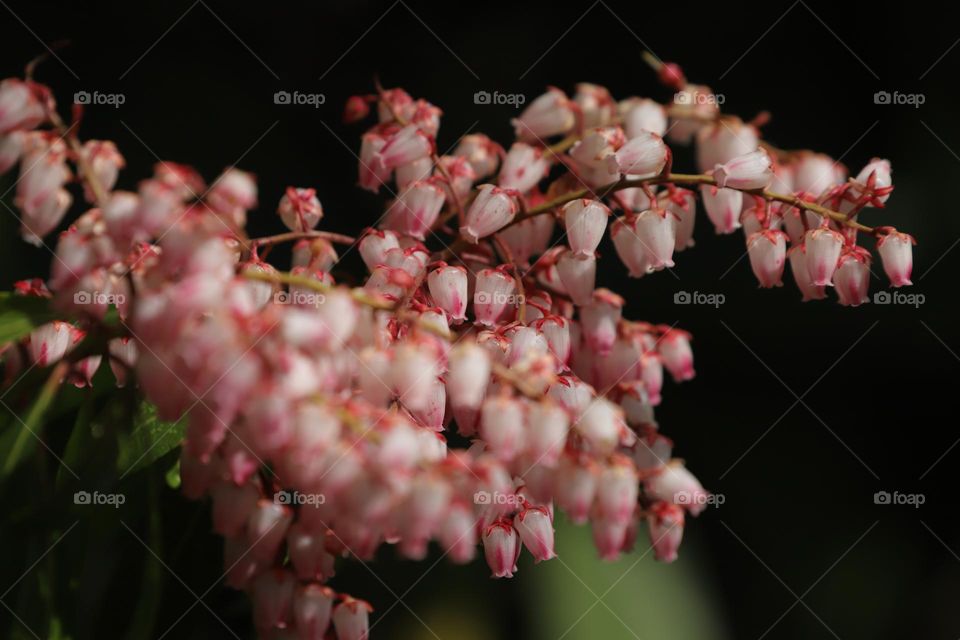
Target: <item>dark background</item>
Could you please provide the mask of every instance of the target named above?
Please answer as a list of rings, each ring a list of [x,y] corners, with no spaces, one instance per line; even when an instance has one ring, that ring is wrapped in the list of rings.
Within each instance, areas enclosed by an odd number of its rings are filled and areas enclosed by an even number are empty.
[[[960,584],[960,530],[952,517],[958,455],[954,404],[960,347],[955,284],[960,226],[955,204],[960,165],[955,86],[960,29],[931,2],[581,3],[273,2],[3,2],[0,6],[0,77],[13,76],[48,43],[69,40],[36,74],[55,89],[65,115],[74,91],[121,92],[126,104],[88,108],[80,135],[115,140],[128,161],[119,186],[132,189],[159,158],[190,163],[210,179],[233,163],[258,175],[261,206],[251,217],[251,236],[282,231],[274,206],[287,185],[316,187],[326,210],[323,228],[354,233],[378,218],[384,200],[355,187],[360,127],[342,125],[339,114],[348,95],[369,92],[375,75],[445,109],[438,145],[443,152],[467,131],[482,131],[506,143],[513,107],[474,104],[476,90],[524,94],[530,101],[549,84],[571,91],[578,80],[605,84],[615,96],[670,97],[639,57],[645,49],[681,64],[692,81],[708,84],[727,99],[722,109],[749,118],[764,109],[773,112],[764,136],[783,148],[813,148],[841,159],[855,173],[874,155],[892,160],[896,189],[886,211],[868,211],[865,224],[893,224],[917,236],[913,290],[926,298],[920,307],[872,304],[851,310],[829,301],[802,304],[792,283],[777,291],[759,291],[745,258],[741,235],[717,237],[701,217],[694,248],[679,256],[675,271],[628,282],[616,259],[602,261],[599,282],[626,295],[628,318],[674,323],[694,333],[698,377],[679,388],[668,383],[657,419],[704,485],[725,497],[725,504],[689,522],[677,571],[692,571],[708,593],[727,638],[957,638],[960,616],[955,602]],[[532,564],[514,582],[490,582],[480,563],[464,569],[441,564],[404,596],[429,565],[396,562],[388,551],[373,566],[377,579],[360,565],[342,566],[336,585],[388,610],[373,637],[422,637],[418,611],[434,602],[450,602],[447,616],[466,638],[472,620],[483,619],[498,635],[540,637],[543,611],[530,601]],[[163,590],[157,636],[220,576],[219,541],[207,531],[208,513],[167,489],[163,497]],[[136,599],[137,574],[147,552],[119,526],[75,547],[86,556],[85,583],[94,595],[78,614],[105,638]],[[21,244],[11,215],[4,209],[0,253],[3,289],[19,278],[47,273],[50,253]],[[203,601],[241,635],[249,634],[245,599],[216,586]],[[228,637],[213,615],[198,604],[167,637]],[[327,102],[319,108],[274,105],[275,90],[324,93]],[[722,307],[673,305],[675,291],[724,294]],[[12,583],[44,547],[17,548],[3,575]],[[874,104],[875,91],[924,94],[922,107]],[[874,504],[876,491],[924,494],[922,507]],[[576,607],[587,608],[610,584],[597,584],[593,596],[568,575]],[[689,152],[679,151],[677,169],[692,169]],[[662,637],[641,626],[630,625],[637,638]],[[345,271],[360,268],[355,251],[341,265]],[[877,267],[873,290],[888,285]],[[615,623],[611,637],[634,637]],[[0,609],[2,623],[16,629],[6,610]],[[684,601],[670,615],[690,615]],[[634,565],[628,556],[614,576]],[[646,560],[635,571],[654,571]],[[3,600],[15,606],[16,590]]]

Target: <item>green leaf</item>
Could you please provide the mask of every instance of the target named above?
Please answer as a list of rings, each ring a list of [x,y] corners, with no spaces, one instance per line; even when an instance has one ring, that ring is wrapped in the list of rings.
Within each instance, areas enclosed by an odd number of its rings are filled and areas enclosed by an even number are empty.
[[[11,427],[6,430],[0,443],[0,455],[3,459],[3,465],[0,469],[0,477],[7,478],[22,460],[26,454],[35,449],[37,443],[40,439],[45,415],[56,397],[61,385],[61,381],[67,370],[66,361],[62,361],[53,367],[47,380],[40,390],[36,399],[30,407],[24,419],[14,413],[14,419],[11,423]]]
[[[50,306],[48,299],[32,296],[18,296],[8,292],[0,292],[0,345],[16,340],[26,335],[34,329],[57,318]]]
[[[130,433],[121,435],[120,453],[117,463],[121,478],[148,466],[168,453],[179,445],[184,435],[186,424],[186,418],[173,422],[160,420],[157,416],[156,408],[150,403],[142,402],[134,418],[133,428]]]

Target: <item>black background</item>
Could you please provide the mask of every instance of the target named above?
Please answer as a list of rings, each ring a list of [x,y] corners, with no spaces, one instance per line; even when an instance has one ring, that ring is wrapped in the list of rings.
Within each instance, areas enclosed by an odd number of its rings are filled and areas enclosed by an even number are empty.
[[[874,155],[892,160],[896,189],[886,210],[865,213],[866,224],[892,224],[917,236],[913,290],[926,298],[920,307],[875,304],[851,310],[829,301],[801,304],[795,287],[757,291],[740,235],[716,237],[701,217],[694,248],[678,256],[676,271],[629,282],[615,258],[601,262],[600,283],[625,294],[628,317],[680,325],[694,333],[698,377],[681,387],[668,384],[657,419],[704,484],[727,500],[687,526],[688,541],[716,593],[733,638],[758,638],[802,595],[767,638],[955,638],[959,636],[960,532],[952,516],[958,455],[953,396],[960,364],[955,277],[960,259],[957,196],[960,138],[955,109],[960,30],[934,3],[741,2],[629,3],[486,2],[482,3],[374,2],[13,2],[0,5],[0,76],[15,75],[50,42],[70,41],[36,73],[67,106],[74,91],[122,92],[126,104],[87,109],[81,136],[114,139],[128,161],[119,186],[133,189],[159,158],[192,164],[209,179],[233,163],[258,175],[261,205],[250,217],[251,236],[283,230],[273,211],[286,185],[316,187],[326,210],[324,229],[354,233],[378,218],[384,200],[355,187],[360,128],[340,124],[341,107],[349,94],[370,92],[374,75],[445,109],[438,145],[444,151],[469,130],[510,141],[512,107],[474,104],[476,90],[524,94],[529,101],[550,84],[570,91],[579,80],[604,84],[617,96],[670,97],[639,57],[645,49],[682,65],[692,81],[708,84],[727,99],[722,109],[748,118],[767,108],[774,114],[764,136],[783,148],[813,148],[839,158],[855,172]],[[189,516],[201,519],[187,549],[170,565],[199,595],[219,574],[218,543],[194,507],[171,495],[165,501],[170,547]],[[462,599],[462,607],[489,607],[507,635],[531,631],[515,583],[483,583]],[[0,252],[3,288],[20,278],[46,273],[51,254],[21,245],[6,209]],[[486,578],[483,567],[439,570],[409,598],[413,610],[436,589]],[[248,633],[243,599],[217,588],[204,600],[242,633]],[[170,637],[217,637],[225,632],[203,608],[195,607]],[[362,568],[344,569],[343,583],[381,607],[393,601]],[[161,616],[169,625],[194,599],[168,575]],[[318,109],[273,104],[276,90],[324,93],[327,102]],[[722,293],[727,301],[721,308],[673,305],[675,291]],[[388,553],[377,572],[408,585],[418,574],[416,564],[394,562]],[[874,504],[876,491],[925,494],[922,508]],[[922,107],[874,104],[876,91],[924,94]],[[689,154],[680,150],[676,167],[691,170]],[[360,264],[355,251],[340,266],[356,271]],[[388,618],[375,637],[394,637]],[[874,291],[887,286],[875,267]],[[410,614],[398,606],[389,615],[399,619]]]

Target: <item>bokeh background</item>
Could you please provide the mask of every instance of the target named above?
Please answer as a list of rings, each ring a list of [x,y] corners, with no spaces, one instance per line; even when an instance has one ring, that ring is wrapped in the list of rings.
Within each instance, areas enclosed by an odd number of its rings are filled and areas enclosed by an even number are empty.
[[[749,119],[764,109],[773,112],[764,137],[784,148],[813,148],[838,158],[855,172],[874,155],[892,160],[896,189],[886,210],[865,213],[866,224],[893,224],[916,235],[914,283],[923,304],[842,308],[831,301],[802,304],[792,283],[776,291],[758,291],[739,235],[716,237],[701,218],[694,248],[679,256],[675,270],[628,282],[616,258],[601,262],[599,283],[625,294],[628,317],[678,325],[694,333],[698,377],[682,386],[668,385],[657,415],[662,431],[676,441],[676,452],[725,503],[688,522],[680,560],[672,566],[655,564],[643,545],[613,565],[595,560],[588,531],[558,522],[558,559],[535,567],[526,561],[513,581],[490,581],[486,566],[451,567],[435,553],[423,564],[399,561],[386,549],[373,564],[343,564],[333,584],[373,602],[376,638],[409,638],[955,638],[960,636],[960,527],[953,516],[960,451],[954,411],[960,347],[957,301],[960,163],[955,84],[960,58],[960,28],[933,2],[838,3],[808,0],[744,3],[529,2],[433,3],[414,0],[241,3],[206,0],[63,2],[0,0],[0,77],[18,75],[27,61],[56,43],[64,44],[36,73],[67,106],[76,91],[124,94],[124,105],[88,108],[80,135],[115,140],[128,161],[119,186],[132,189],[158,159],[190,163],[210,179],[233,163],[258,175],[261,205],[251,217],[252,235],[282,230],[273,208],[287,185],[316,187],[325,209],[324,228],[353,234],[378,218],[384,200],[355,187],[360,128],[341,124],[341,108],[349,94],[370,92],[374,76],[443,107],[441,152],[472,130],[510,141],[514,107],[474,103],[475,91],[523,94],[529,102],[549,84],[571,91],[579,80],[604,84],[615,94],[670,98],[641,60],[643,50],[682,64],[690,80],[708,84],[725,97],[723,109]],[[75,598],[57,603],[76,638],[124,638],[128,621],[147,599],[155,608],[151,625],[131,637],[208,638],[251,636],[246,599],[220,586],[220,542],[209,530],[208,507],[186,502],[158,478],[146,509],[97,514],[41,561],[76,565]],[[38,497],[28,517],[11,508],[0,527],[1,634],[28,638],[46,614],[36,603],[53,588],[28,570],[52,541],[37,522],[59,518]],[[47,272],[51,254],[22,244],[11,213],[0,214],[0,285]],[[273,93],[282,90],[324,94],[320,107],[275,105]],[[724,294],[722,307],[673,304],[678,291]],[[40,493],[27,475],[2,488],[4,504]],[[923,506],[875,504],[879,491],[923,494]],[[877,91],[923,94],[922,106],[876,104]],[[341,263],[341,280],[361,267],[355,251]],[[692,169],[690,153],[679,151],[676,167]]]

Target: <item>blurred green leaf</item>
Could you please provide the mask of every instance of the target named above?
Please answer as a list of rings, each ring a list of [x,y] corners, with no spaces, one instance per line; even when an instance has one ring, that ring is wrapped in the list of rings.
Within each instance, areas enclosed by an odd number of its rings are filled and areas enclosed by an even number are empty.
[[[62,361],[53,367],[47,380],[41,388],[37,397],[30,407],[25,418],[21,418],[15,414],[10,428],[5,431],[0,442],[0,457],[3,461],[3,465],[0,469],[0,477],[6,479],[22,460],[26,454],[34,449],[41,436],[44,417],[57,395],[63,377],[67,370],[66,362]]]
[[[186,424],[185,418],[172,422],[160,420],[157,416],[156,408],[151,403],[141,402],[134,419],[132,431],[128,434],[121,434],[120,452],[117,462],[117,468],[122,477],[146,467],[162,457],[179,445],[184,435]]]
[[[26,335],[35,328],[57,318],[51,309],[47,299],[33,296],[16,296],[9,292],[0,292],[0,345],[16,340]]]

